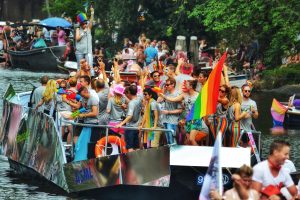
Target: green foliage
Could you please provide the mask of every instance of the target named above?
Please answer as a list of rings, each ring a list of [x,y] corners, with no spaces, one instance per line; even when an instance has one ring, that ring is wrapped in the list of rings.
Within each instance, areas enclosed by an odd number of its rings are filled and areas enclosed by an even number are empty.
[[[65,16],[67,16],[72,17],[70,18],[74,20],[76,19],[76,15],[81,12],[84,12],[84,3],[87,1],[81,0],[49,0],[49,8],[50,12],[53,16],[57,16],[60,17],[64,12]],[[46,3],[44,6],[44,10],[47,10],[46,5],[47,7]]]
[[[202,4],[197,4],[189,15],[191,17],[198,18],[200,17],[207,29],[218,34],[219,39],[224,38],[228,40],[232,47],[237,47],[240,42],[248,43],[254,39],[258,39],[260,44],[261,51],[266,59],[265,62],[270,65],[279,65],[283,56],[291,55],[291,50],[299,51],[297,37],[300,33],[300,14],[299,16],[300,5],[298,0],[283,1],[283,0],[276,1],[254,0],[249,1],[221,0],[209,0]]]
[[[145,33],[150,39],[160,39],[167,40],[170,44],[175,43],[175,39],[177,35],[184,35],[188,37],[192,35],[196,35],[198,36],[205,33],[202,23],[197,19],[193,18],[189,18],[188,14],[199,0],[146,0],[109,0],[98,0],[94,1],[95,17],[97,24],[95,27],[100,27],[103,31],[95,31],[95,35],[94,39],[99,40],[101,45],[108,47],[114,45],[112,39],[113,34],[117,33],[118,37],[118,42],[119,48],[122,44],[122,39],[126,37],[130,38],[134,42],[136,42],[138,37],[141,33]],[[84,11],[83,4],[91,1],[85,0],[50,0],[50,13],[60,16],[63,12],[75,19],[76,14],[80,11]],[[140,15],[143,15],[143,20],[139,20]]]
[[[263,72],[262,79],[264,80],[263,84],[263,88],[270,89],[281,87],[281,86],[291,84],[299,84],[300,82],[300,64],[293,64],[295,65],[290,65],[286,67],[276,68],[272,70],[267,70]]]

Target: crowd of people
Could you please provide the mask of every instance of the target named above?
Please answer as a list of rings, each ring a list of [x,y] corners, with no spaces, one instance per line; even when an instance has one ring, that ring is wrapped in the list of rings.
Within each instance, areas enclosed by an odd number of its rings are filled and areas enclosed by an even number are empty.
[[[74,53],[73,60],[78,62],[78,70],[70,72],[69,77],[57,80],[50,79],[46,75],[41,78],[41,85],[33,91],[31,102],[32,108],[45,113],[53,117],[61,128],[61,136],[68,144],[77,146],[74,151],[79,148],[78,141],[82,132],[82,126],[72,127],[72,122],[94,125],[106,125],[110,127],[109,134],[120,138],[125,141],[127,151],[133,151],[148,148],[153,148],[167,144],[196,145],[213,145],[217,134],[221,131],[223,147],[250,147],[246,132],[255,130],[252,120],[259,117],[258,109],[255,101],[251,99],[252,84],[246,83],[240,88],[230,84],[226,73],[230,60],[225,63],[220,85],[218,89],[218,101],[216,113],[204,117],[198,120],[187,121],[186,118],[208,78],[210,71],[203,71],[200,66],[190,64],[188,56],[180,47],[171,52],[166,41],[149,40],[144,33],[138,39],[136,43],[131,42],[128,38],[124,39],[124,47],[114,58],[110,64],[107,59],[105,49],[96,47],[92,53],[91,33],[93,16],[93,9],[91,9],[90,24],[84,15],[76,17],[80,25],[75,31],[76,51],[66,37],[66,33],[59,26],[53,34],[38,29],[36,37],[43,39],[46,46],[48,42],[55,42],[52,36],[57,34],[57,45],[67,45],[69,55],[65,55],[66,58]],[[279,190],[284,186],[291,198],[296,197],[297,190],[288,173],[281,167],[289,157],[290,144],[280,141],[272,143],[268,160],[260,163],[253,168],[243,165],[233,177],[234,188],[224,194],[227,199],[280,199],[278,192],[270,195],[268,186],[272,185]],[[98,140],[105,136],[105,128],[92,128],[90,141],[86,144],[79,144],[89,146],[88,158],[95,158],[93,151]],[[199,56],[205,56],[206,40],[200,40]],[[133,81],[123,76],[121,72],[135,72],[136,76]],[[211,199],[223,199],[216,191],[211,191]],[[221,56],[214,56],[216,62]],[[31,48],[35,48],[36,41]],[[111,71],[109,75],[105,71]],[[16,43],[16,47],[21,46]]]

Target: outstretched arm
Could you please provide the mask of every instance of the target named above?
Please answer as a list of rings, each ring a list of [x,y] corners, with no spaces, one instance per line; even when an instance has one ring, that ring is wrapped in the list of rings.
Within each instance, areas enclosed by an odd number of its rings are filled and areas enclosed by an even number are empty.
[[[93,25],[94,15],[94,9],[91,5],[90,11],[91,11],[90,21],[89,22],[88,28],[91,30]]]

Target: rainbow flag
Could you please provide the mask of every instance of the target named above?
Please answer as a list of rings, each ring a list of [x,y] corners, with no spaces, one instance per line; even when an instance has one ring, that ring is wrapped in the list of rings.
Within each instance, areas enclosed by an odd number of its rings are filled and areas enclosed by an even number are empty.
[[[189,113],[186,117],[186,120],[189,121],[199,119],[210,114],[212,114],[216,112],[217,101],[218,97],[221,78],[221,74],[223,66],[224,63],[226,59],[227,53],[225,52],[215,67],[210,74],[208,79],[206,83],[204,85],[196,100]]]
[[[278,101],[274,98],[272,103],[271,110],[271,114],[273,118],[273,125],[274,127],[279,126],[283,126],[283,123],[286,111],[288,110],[288,108],[284,106]]]

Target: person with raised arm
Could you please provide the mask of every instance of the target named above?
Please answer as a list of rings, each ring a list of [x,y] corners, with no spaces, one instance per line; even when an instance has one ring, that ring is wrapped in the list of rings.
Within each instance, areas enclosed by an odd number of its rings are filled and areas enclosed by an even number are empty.
[[[79,69],[80,63],[79,63],[81,59],[85,58],[89,65],[89,66],[93,66],[92,42],[92,37],[91,33],[94,17],[94,9],[91,5],[90,10],[91,14],[89,22],[89,24],[87,19],[86,14],[82,13],[78,14],[77,17],[77,21],[80,25],[76,30],[75,36],[76,44],[76,52],[75,52],[77,60],[78,66],[78,71]],[[93,70],[91,67],[91,73],[92,77],[94,75]]]

